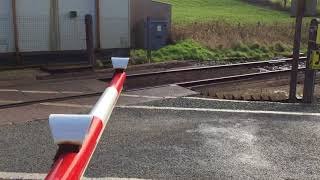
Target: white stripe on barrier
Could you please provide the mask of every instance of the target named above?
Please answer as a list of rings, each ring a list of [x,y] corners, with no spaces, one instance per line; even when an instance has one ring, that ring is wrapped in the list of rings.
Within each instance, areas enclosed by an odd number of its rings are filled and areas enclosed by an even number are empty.
[[[90,113],[90,115],[97,117],[103,121],[104,126],[106,125],[108,120],[117,101],[119,94],[116,88],[111,86],[106,89],[98,101],[95,105]]]
[[[193,108],[173,107],[165,107],[145,106],[117,106],[117,108],[137,109],[156,110],[165,110],[184,111],[188,111],[207,112],[221,112],[236,113],[240,113],[259,114],[266,114],[283,115],[287,115],[306,116],[320,116],[320,113],[316,113],[300,112],[296,112],[276,111],[269,111],[253,110],[249,110],[229,109],[215,109],[197,108]]]

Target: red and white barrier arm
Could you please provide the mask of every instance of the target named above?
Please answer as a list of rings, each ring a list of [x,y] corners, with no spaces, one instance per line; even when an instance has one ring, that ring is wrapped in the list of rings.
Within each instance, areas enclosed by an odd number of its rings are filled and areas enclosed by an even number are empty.
[[[112,58],[112,62],[116,72],[111,82],[90,113],[86,115],[50,115],[49,119],[50,129],[55,143],[59,145],[59,148],[57,152],[53,166],[45,179],[49,180],[57,179],[62,180],[79,180],[83,175],[93,154],[97,144],[106,126],[110,116],[122,90],[126,77],[125,70],[127,66],[129,58]]]

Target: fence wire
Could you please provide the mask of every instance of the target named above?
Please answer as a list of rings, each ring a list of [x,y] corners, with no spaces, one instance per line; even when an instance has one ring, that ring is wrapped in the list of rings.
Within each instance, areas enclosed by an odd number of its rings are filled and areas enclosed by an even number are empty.
[[[85,49],[86,47],[86,42],[85,21],[85,17],[71,18],[67,16],[60,16],[59,30],[60,32],[60,48],[64,50],[78,50]]]
[[[18,41],[18,45],[21,52],[45,51],[58,50],[82,50],[86,48],[85,20],[83,16],[79,17],[71,18],[67,15],[62,15],[64,16],[59,16],[59,22],[56,28],[51,26],[53,26],[50,22],[50,16],[17,16]],[[8,15],[0,15],[0,53],[14,52],[14,35],[12,18]],[[56,32],[57,34],[53,40],[52,32]],[[57,46],[52,46],[53,42],[57,44]],[[58,47],[56,49],[52,47]]]
[[[50,23],[50,18],[47,16],[28,16],[30,17],[25,16],[21,17],[22,16],[18,16],[17,19],[18,35],[19,43],[19,47],[21,51],[48,51],[49,49],[49,34],[50,32],[49,27]]]
[[[130,29],[128,21],[128,18],[114,17],[110,18],[102,17],[101,20],[101,40],[101,44],[102,48],[108,49],[109,48],[126,48],[130,46]]]
[[[69,50],[82,50],[86,49],[85,18],[83,14],[76,17],[70,17],[70,14],[58,15],[57,25],[54,23],[49,15],[37,16],[17,16],[18,45],[20,52],[50,51]],[[101,48],[105,49],[116,48],[126,48],[130,46],[130,30],[128,18],[116,17],[111,18],[101,17],[100,22],[100,34]],[[15,43],[12,17],[2,15],[0,18],[0,53],[14,52]],[[93,16],[93,30],[94,34],[93,41],[96,46],[96,25],[95,16]]]
[[[11,21],[11,17],[8,15],[0,15],[0,53],[9,52],[13,52],[14,50],[13,33],[13,27]]]

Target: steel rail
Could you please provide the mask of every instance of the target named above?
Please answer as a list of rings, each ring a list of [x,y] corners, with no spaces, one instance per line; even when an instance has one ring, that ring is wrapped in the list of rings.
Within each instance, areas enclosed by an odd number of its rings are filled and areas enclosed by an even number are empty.
[[[289,74],[287,73],[291,72],[291,69],[286,69],[288,70],[279,70],[266,72],[252,73],[239,75],[222,77],[218,78],[207,79],[195,81],[184,82],[180,83],[176,83],[176,85],[177,85],[188,88],[195,88],[222,83],[230,82],[235,81],[251,79],[256,78],[270,77],[271,76]],[[299,68],[299,71],[302,71],[306,68]]]

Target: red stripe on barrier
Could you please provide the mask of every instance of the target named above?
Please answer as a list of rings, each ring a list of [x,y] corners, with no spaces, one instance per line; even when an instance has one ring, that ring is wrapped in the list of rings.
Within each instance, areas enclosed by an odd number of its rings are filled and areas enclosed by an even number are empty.
[[[116,73],[115,73],[113,78],[109,85],[110,86],[112,86],[116,88],[118,92],[119,93],[120,93],[123,87],[124,82],[126,79],[126,73],[120,70],[117,70]]]
[[[83,144],[78,153],[73,153],[75,152],[64,154],[62,154],[56,161],[53,167],[49,173],[46,178],[48,180],[57,180],[57,179],[61,180],[68,179],[75,180],[80,179],[85,170],[86,167],[89,162],[90,158],[92,155],[98,142],[99,137],[102,133],[103,125],[102,121],[98,118],[94,117],[85,140],[84,140]]]
[[[52,168],[46,178],[47,180],[51,180],[62,179],[62,180],[69,179],[73,180],[80,179],[85,171],[86,168],[89,162],[101,135],[104,128],[103,120],[95,116],[94,116],[87,134],[82,145],[78,151],[78,146],[74,145],[70,145],[71,149],[68,144],[60,146],[59,150],[56,155],[56,160]],[[118,93],[117,97],[121,93],[126,77],[126,73],[122,70],[116,70],[112,80],[109,85],[109,87],[115,87]],[[113,109],[109,109],[105,111],[110,111]],[[110,99],[114,102],[113,98]],[[110,95],[115,95],[111,93]]]

